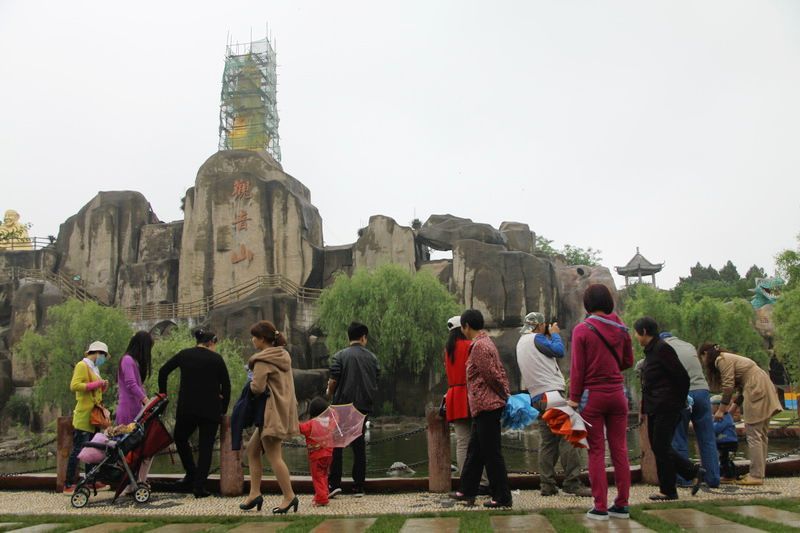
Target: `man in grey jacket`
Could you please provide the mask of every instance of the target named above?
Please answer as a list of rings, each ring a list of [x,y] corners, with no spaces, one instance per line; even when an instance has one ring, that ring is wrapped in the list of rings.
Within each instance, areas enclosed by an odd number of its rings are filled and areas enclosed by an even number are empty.
[[[662,332],[660,337],[675,350],[681,363],[689,375],[690,380],[689,395],[693,401],[692,406],[683,410],[673,437],[672,446],[682,456],[688,458],[688,441],[687,436],[689,420],[691,420],[701,456],[701,464],[706,471],[705,482],[712,488],[719,486],[720,482],[719,460],[714,429],[709,387],[703,372],[697,352],[693,345],[674,336],[668,332]],[[688,485],[692,483],[678,476],[678,485]]]
[[[554,391],[564,395],[565,389],[565,381],[557,362],[564,357],[564,347],[559,332],[558,324],[554,323],[548,327],[543,314],[539,312],[531,312],[524,317],[524,325],[516,349],[517,362],[521,373],[521,386],[529,392],[534,407],[541,412],[538,420],[540,440],[539,454],[540,489],[543,496],[557,495],[559,491],[555,480],[555,464],[560,460],[565,473],[563,488],[564,492],[579,496],[591,497],[591,491],[581,483],[579,478],[582,465],[581,451],[551,431],[548,425],[541,417],[545,408],[541,401],[545,393]]]

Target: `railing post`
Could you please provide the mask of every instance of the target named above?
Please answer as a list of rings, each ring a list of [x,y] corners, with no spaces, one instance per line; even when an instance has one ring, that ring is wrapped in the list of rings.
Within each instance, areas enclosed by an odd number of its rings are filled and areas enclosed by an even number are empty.
[[[452,486],[451,475],[451,453],[449,427],[447,420],[439,415],[438,409],[430,406],[426,409],[428,462],[429,468],[429,492],[440,493],[446,493],[450,491]]]
[[[640,462],[643,482],[652,485],[658,485],[658,478],[655,457],[649,442],[648,429],[648,420],[646,414],[640,414],[641,423],[639,429],[639,438],[641,453],[641,457]]]
[[[57,418],[57,446],[56,450],[57,464],[56,491],[62,493],[66,479],[66,472],[68,460],[73,446],[73,434],[72,417],[66,416],[62,416]]]
[[[221,418],[220,431],[220,492],[222,496],[240,496],[244,491],[244,479],[243,470],[241,462],[241,450],[232,451],[232,439],[230,423],[230,416],[225,415]]]

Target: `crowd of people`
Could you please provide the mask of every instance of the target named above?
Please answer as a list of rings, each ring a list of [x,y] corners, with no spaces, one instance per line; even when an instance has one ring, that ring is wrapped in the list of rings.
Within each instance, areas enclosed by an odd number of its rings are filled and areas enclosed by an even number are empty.
[[[660,492],[649,496],[654,501],[678,499],[677,487],[688,486],[694,495],[703,481],[712,488],[722,483],[763,484],[767,447],[768,420],[782,409],[770,376],[753,361],[709,343],[697,348],[661,329],[655,320],[645,316],[635,322],[632,335],[614,310],[614,300],[607,286],[594,284],[587,288],[582,298],[587,315],[572,331],[570,377],[568,385],[559,364],[566,354],[558,323],[549,323],[541,311],[526,314],[515,351],[523,389],[530,395],[532,406],[541,413],[547,409],[547,398],[557,394],[586,421],[588,450],[588,488],[580,476],[585,461],[583,450],[554,433],[542,417],[538,421],[540,490],[543,497],[560,494],[555,469],[559,461],[565,474],[560,489],[567,494],[594,498],[589,519],[627,518],[631,479],[627,441],[629,403],[622,372],[634,366],[633,337],[643,349],[644,357],[635,367],[642,384],[641,414],[646,415],[648,439],[656,461]],[[454,428],[460,488],[450,496],[473,506],[478,495],[489,495],[485,508],[507,508],[513,505],[501,443],[501,418],[512,389],[497,347],[487,333],[481,311],[470,309],[448,320],[444,360],[448,386],[442,409]],[[266,456],[280,488],[281,500],[272,510],[275,515],[298,510],[299,505],[282,452],[282,441],[304,434],[315,493],[313,505],[325,505],[342,492],[342,448],[332,448],[314,435],[312,423],[299,421],[291,359],[285,337],[270,321],[261,320],[249,329],[255,353],[247,360],[248,381],[231,416],[241,438],[241,428],[256,427],[246,446],[251,488],[240,506],[241,510],[262,509],[262,456]],[[200,328],[194,332],[196,346],[179,351],[158,370],[158,393],[166,393],[169,374],[181,370],[173,438],[186,475],[177,485],[200,499],[209,495],[206,486],[221,415],[227,413],[232,395],[227,365],[216,349],[218,340],[214,332]],[[326,398],[335,405],[351,404],[365,417],[361,434],[348,445],[353,455],[351,494],[363,497],[366,473],[366,444],[363,432],[375,401],[380,375],[378,359],[368,348],[369,328],[354,321],[348,328],[349,345],[332,356]],[[108,345],[95,340],[75,367],[69,388],[75,393],[73,448],[67,466],[65,492],[71,493],[77,476],[79,451],[99,430],[93,412],[110,386],[99,370],[109,358]],[[153,337],[140,330],[133,337],[118,364],[116,424],[130,424],[149,399],[144,385],[152,371]],[[732,417],[745,401],[743,412],[750,463],[749,473],[738,481],[732,458],[738,443]],[[691,421],[700,451],[700,464],[689,461],[687,429]],[[609,507],[605,457],[608,446],[617,494]],[[312,419],[327,411],[328,401],[320,397],[313,400],[308,409]],[[138,472],[138,484],[145,484],[152,460],[145,460]],[[197,462],[188,441],[198,432]]]

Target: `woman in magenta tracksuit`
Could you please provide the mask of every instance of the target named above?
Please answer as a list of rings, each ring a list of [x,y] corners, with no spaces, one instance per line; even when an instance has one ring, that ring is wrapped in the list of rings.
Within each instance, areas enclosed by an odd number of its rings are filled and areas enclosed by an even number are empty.
[[[569,405],[576,407],[583,403],[581,414],[588,426],[588,452],[589,474],[594,506],[587,514],[590,519],[607,520],[609,515],[619,518],[629,518],[628,501],[631,481],[626,439],[628,403],[623,387],[622,371],[633,366],[633,356],[631,338],[627,328],[613,311],[614,307],[613,297],[606,285],[592,284],[584,292],[584,306],[589,316],[585,321],[574,328],[572,338]],[[608,442],[618,494],[612,507],[607,507],[607,493],[608,487],[605,468],[605,437]]]

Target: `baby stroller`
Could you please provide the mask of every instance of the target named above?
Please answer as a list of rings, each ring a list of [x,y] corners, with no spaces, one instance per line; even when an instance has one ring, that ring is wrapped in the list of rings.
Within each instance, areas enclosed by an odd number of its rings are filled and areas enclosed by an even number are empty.
[[[110,439],[105,443],[88,442],[83,446],[104,451],[104,458],[92,467],[88,473],[76,486],[70,502],[74,508],[81,508],[87,505],[92,489],[96,497],[97,492],[94,486],[97,481],[116,485],[116,492],[112,501],[113,504],[127,485],[132,484],[134,489],[133,496],[136,502],[143,503],[149,501],[151,494],[149,486],[136,482],[138,472],[143,460],[154,456],[172,443],[172,438],[159,417],[165,411],[168,401],[165,394],[157,394],[136,416],[133,423],[134,429],[128,433]]]

